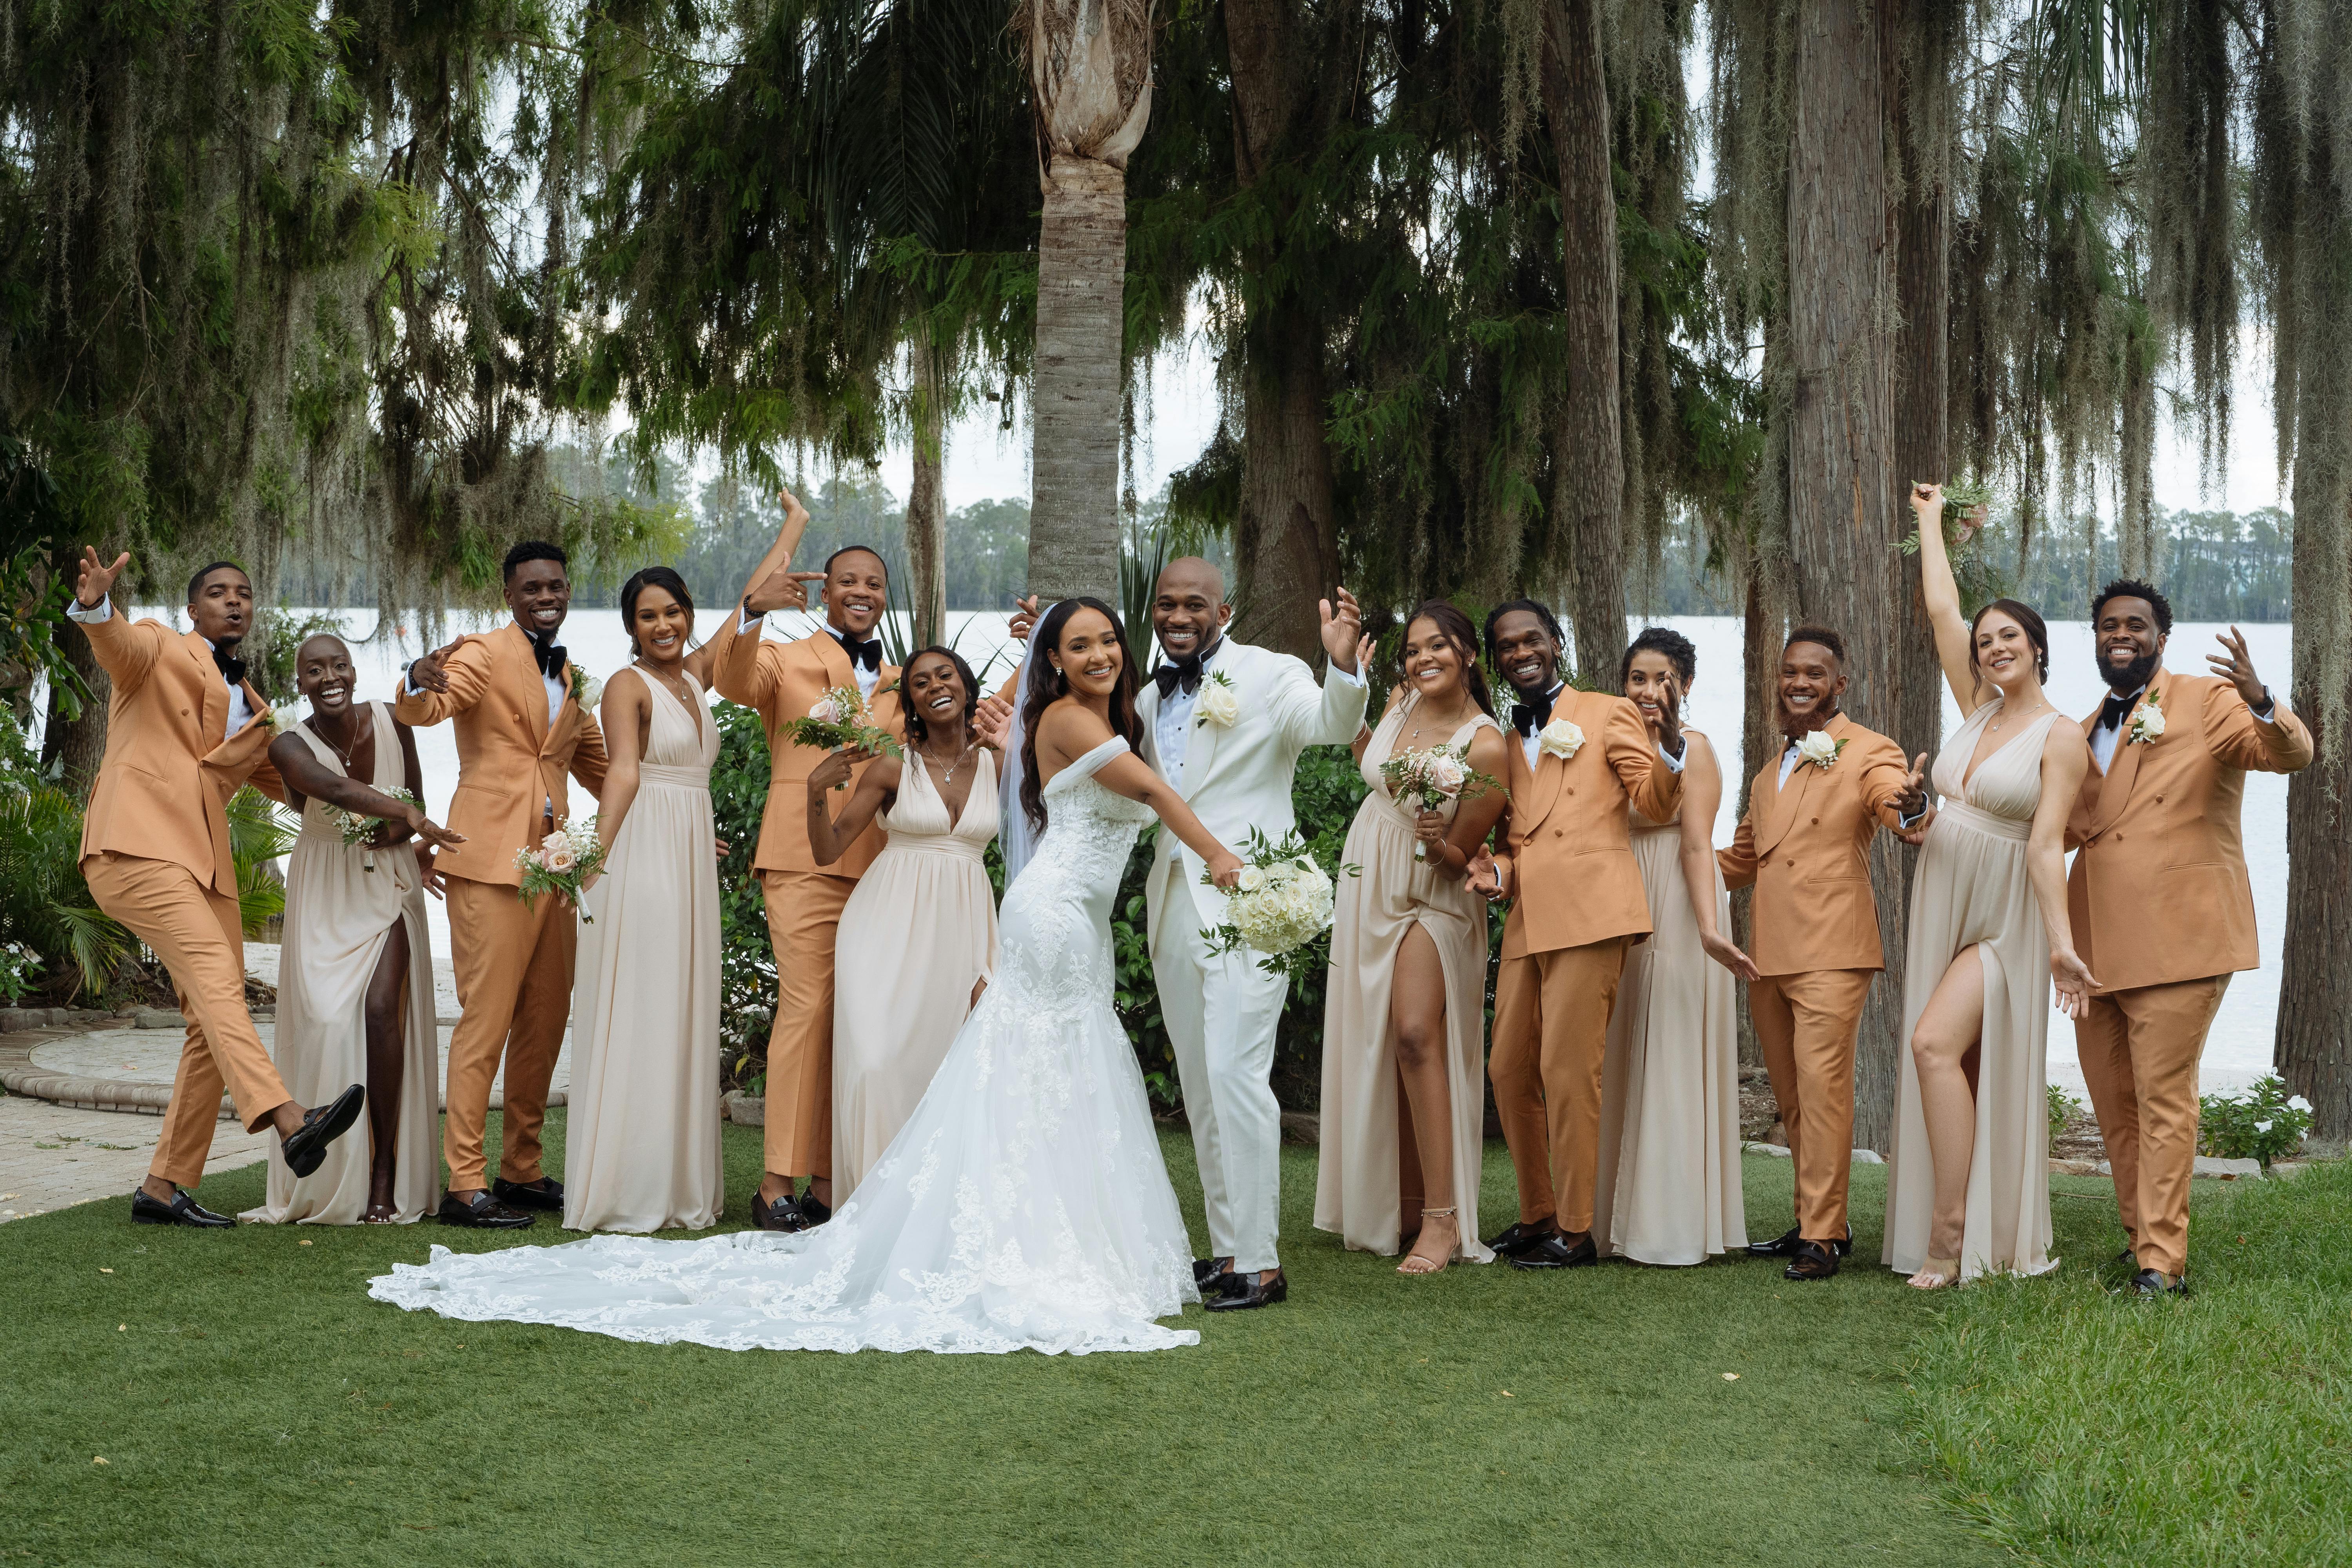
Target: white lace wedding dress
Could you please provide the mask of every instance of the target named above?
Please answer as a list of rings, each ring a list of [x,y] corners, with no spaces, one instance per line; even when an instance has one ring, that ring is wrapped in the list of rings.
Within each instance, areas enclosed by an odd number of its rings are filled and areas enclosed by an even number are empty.
[[[436,1245],[425,1265],[400,1265],[370,1283],[372,1298],[460,1320],[554,1324],[638,1342],[688,1342],[723,1349],[882,1350],[973,1353],[1147,1351],[1198,1342],[1198,1333],[1159,1324],[1198,1299],[1189,1239],[1160,1157],[1139,1067],[1112,1008],[1111,902],[1146,809],[1095,783],[1094,773],[1127,747],[1116,738],[1078,759],[1045,787],[1049,827],[1002,910],[1000,966],[909,1121],[830,1224],[793,1236],[748,1230],[696,1241],[606,1235],[566,1245],[457,1255]]]

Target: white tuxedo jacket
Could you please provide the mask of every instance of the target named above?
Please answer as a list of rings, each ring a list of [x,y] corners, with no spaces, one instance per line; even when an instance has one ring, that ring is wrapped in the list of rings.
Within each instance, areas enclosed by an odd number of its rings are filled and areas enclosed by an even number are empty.
[[[1369,681],[1326,678],[1319,687],[1308,667],[1296,658],[1227,639],[1208,662],[1207,677],[1224,676],[1234,689],[1240,712],[1230,728],[1202,721],[1197,706],[1180,774],[1162,768],[1154,740],[1159,702],[1158,687],[1147,679],[1139,701],[1148,761],[1171,779],[1208,829],[1238,854],[1255,827],[1277,843],[1295,827],[1292,791],[1297,759],[1307,745],[1350,743],[1368,707]],[[1201,859],[1163,828],[1147,889],[1148,936],[1155,947],[1171,906],[1189,937],[1202,924],[1192,890],[1205,869]]]

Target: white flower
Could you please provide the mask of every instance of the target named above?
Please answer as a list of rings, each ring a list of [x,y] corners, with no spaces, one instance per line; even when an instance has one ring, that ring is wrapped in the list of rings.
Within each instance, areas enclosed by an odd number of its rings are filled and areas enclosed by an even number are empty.
[[[2137,710],[2132,720],[2129,744],[2150,744],[2165,732],[2167,721],[2155,698],[2152,694]]]
[[[1826,770],[1836,763],[1843,742],[1832,738],[1825,730],[1814,730],[1807,733],[1796,745],[1800,762]]]
[[[2290,1096],[2286,1103],[2290,1109],[2302,1112],[2309,1112],[2314,1109],[2310,1101],[2299,1095]]]
[[[543,846],[542,858],[547,869],[557,874],[570,871],[576,863],[576,855],[570,844],[566,842]]]
[[[1196,698],[1194,715],[1194,724],[1213,724],[1221,729],[1233,727],[1241,714],[1238,696],[1227,676],[1220,672],[1210,676],[1201,688]]]
[[[2273,1124],[2272,1120],[2266,1119],[2258,1121],[2254,1124],[2254,1130],[2259,1133],[2265,1133],[2270,1131]]]
[[[1264,889],[1267,880],[1266,872],[1262,868],[1252,866],[1244,866],[1240,872],[1237,885],[1240,891],[1246,893],[1255,893]]]
[[[1549,722],[1538,734],[1538,755],[1555,755],[1566,760],[1571,759],[1585,743],[1585,737],[1580,726],[1564,718]]]
[[[265,729],[274,737],[286,733],[297,721],[297,717],[289,708],[272,708],[260,714],[259,719]]]
[[[603,689],[602,681],[583,672],[577,672],[577,678],[574,683],[575,698],[582,707],[592,710],[600,707]]]

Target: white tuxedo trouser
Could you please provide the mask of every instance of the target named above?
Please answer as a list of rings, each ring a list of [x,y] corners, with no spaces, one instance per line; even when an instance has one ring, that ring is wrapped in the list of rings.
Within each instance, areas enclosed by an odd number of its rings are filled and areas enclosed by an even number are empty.
[[[1269,1083],[1278,1026],[1289,985],[1286,978],[1263,972],[1254,952],[1213,953],[1199,933],[1202,922],[1182,880],[1181,858],[1151,892],[1172,902],[1162,909],[1151,951],[1163,1019],[1171,1037],[1200,1173],[1213,1257],[1231,1256],[1237,1272],[1278,1268],[1280,1108]]]

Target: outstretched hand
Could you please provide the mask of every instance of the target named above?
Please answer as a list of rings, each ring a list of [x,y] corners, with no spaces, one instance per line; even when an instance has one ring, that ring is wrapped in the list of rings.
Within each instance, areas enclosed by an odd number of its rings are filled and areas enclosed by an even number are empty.
[[[825,574],[820,571],[792,571],[788,563],[772,571],[755,584],[744,598],[743,607],[752,615],[762,616],[778,609],[805,610],[810,603],[806,584],[824,582]]]
[[[1469,862],[1465,874],[1465,888],[1493,902],[1502,901],[1510,898],[1511,876],[1507,862],[1498,861],[1486,847],[1482,846]]]
[[[1336,589],[1337,607],[1329,598],[1318,601],[1321,642],[1334,666],[1349,674],[1358,673],[1370,655],[1372,640],[1362,636],[1360,609],[1355,597],[1343,585]]]
[[[440,693],[447,692],[448,685],[445,666],[447,658],[474,634],[463,634],[442,647],[422,656],[409,666],[407,673],[410,682],[421,690]]]
[[[93,609],[109,595],[112,585],[131,559],[128,552],[121,552],[110,565],[103,564],[94,548],[87,544],[83,547],[76,591],[76,600],[83,609]]]
[[[2256,672],[2245,638],[2237,626],[2233,626],[2218,637],[2222,652],[2206,656],[2213,674],[2231,682],[2250,708],[2260,708],[2270,700],[2268,689]]]
[[[432,845],[436,848],[454,848],[467,842],[466,837],[436,824],[420,810],[411,807],[407,827],[421,843]]]

